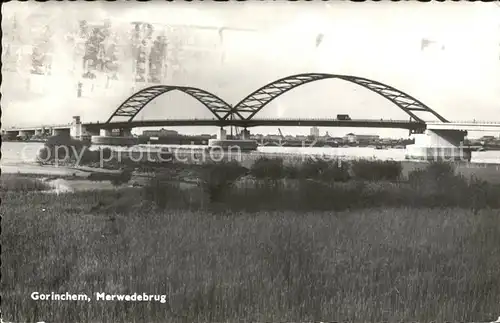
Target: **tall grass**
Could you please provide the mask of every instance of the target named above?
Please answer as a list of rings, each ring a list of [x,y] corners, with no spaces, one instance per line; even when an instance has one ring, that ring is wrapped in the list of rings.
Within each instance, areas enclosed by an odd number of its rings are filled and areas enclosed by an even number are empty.
[[[314,179],[324,181],[334,181],[345,182],[349,180],[353,177],[359,180],[368,180],[372,181],[383,180],[390,180],[395,181],[401,178],[402,168],[401,162],[393,161],[364,160],[346,161],[338,159],[328,160],[314,158],[310,158],[300,163],[289,165],[285,165],[282,158],[277,158],[259,157],[251,167],[251,174],[258,179],[268,179],[291,178]]]
[[[248,172],[248,170],[235,161],[228,161],[230,162],[209,163],[205,164],[201,167],[200,184],[203,189],[208,195],[210,202],[222,202],[225,197],[233,186],[236,180]]]
[[[313,179],[323,181],[334,181],[345,182],[350,179],[349,170],[349,166],[348,162],[342,161],[337,159],[328,161],[320,159],[313,159],[311,158],[302,163],[298,165],[299,173],[299,178],[304,179]]]
[[[250,169],[250,174],[257,179],[261,179],[276,180],[283,178],[287,175],[285,167],[282,158],[276,158],[260,157],[253,163]]]
[[[286,179],[288,185],[252,185],[247,177],[256,174],[256,168],[248,170],[233,162],[202,165],[192,169],[199,181],[199,187],[181,190],[180,184],[172,182],[171,172],[153,178],[145,188],[122,189],[115,192],[81,192],[56,196],[39,193],[30,186],[12,186],[4,192],[2,200],[2,314],[11,321],[86,322],[134,322],[325,321],[462,321],[490,321],[498,316],[500,293],[500,186],[459,176],[451,165],[439,163],[410,173],[407,181],[342,180],[324,175],[329,166],[339,172],[334,163],[323,164],[310,161],[308,173],[297,167],[298,177]],[[95,292],[115,294],[149,293],[167,295],[168,303],[128,302],[97,302]],[[94,299],[91,303],[33,301],[28,297],[34,290],[43,293],[58,292],[85,293]],[[273,173],[283,165],[278,161],[262,161],[261,174]],[[278,177],[263,175],[265,179]]]
[[[208,199],[209,204],[217,204],[233,211],[280,210],[335,210],[358,209],[374,207],[460,207],[475,211],[486,208],[500,208],[500,186],[475,179],[469,180],[456,173],[453,166],[445,164],[430,164],[426,169],[412,171],[408,176],[408,180],[387,181],[390,177],[385,175],[381,176],[386,181],[360,180],[355,175],[354,180],[348,180],[348,168],[339,163],[310,161],[297,168],[297,176],[293,178],[286,177],[282,161],[278,159],[261,159],[248,171],[233,162],[229,164],[225,163],[202,166],[199,171],[200,185]],[[181,193],[192,203],[196,200],[191,191]],[[159,183],[157,177],[146,190],[155,190]],[[164,192],[159,195],[159,203],[167,203],[168,198]],[[397,167],[392,164],[381,166],[391,170]],[[178,190],[169,186],[157,190]],[[246,174],[254,178],[241,177]],[[198,206],[203,203],[197,201]],[[188,208],[193,209],[191,204]]]
[[[0,191],[4,193],[8,192],[12,192],[23,193],[33,191],[42,191],[50,189],[50,186],[36,178],[25,177],[15,174],[0,174]]]
[[[402,170],[402,166],[401,162],[396,161],[366,160],[356,160],[352,162],[352,171],[357,179],[374,181],[379,180],[389,180],[393,181],[398,180],[401,176]]]
[[[8,194],[2,202],[2,312],[4,319],[17,322],[198,322],[256,321],[260,322],[327,321],[379,322],[384,321],[461,322],[490,321],[498,316],[500,291],[500,212],[486,209],[477,213],[453,208],[443,209],[378,208],[340,212],[277,212],[235,213],[230,217],[199,211],[162,210],[142,199],[140,190],[131,189],[119,192],[86,192],[57,196],[31,192],[23,195]],[[166,294],[167,304],[142,302],[97,302],[94,292]],[[85,293],[94,298],[91,303],[32,301],[29,296],[32,291]]]

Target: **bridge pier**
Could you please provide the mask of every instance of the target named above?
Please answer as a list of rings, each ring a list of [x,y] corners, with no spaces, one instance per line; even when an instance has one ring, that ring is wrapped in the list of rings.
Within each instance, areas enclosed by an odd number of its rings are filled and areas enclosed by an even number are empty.
[[[245,140],[249,140],[250,138],[250,131],[245,128],[245,129],[242,130],[240,136],[242,137],[239,139]]]
[[[4,131],[6,130],[2,131],[2,138],[8,140],[13,140],[17,137],[19,132],[17,131]]]
[[[63,135],[70,136],[71,131],[69,130],[71,129],[62,129],[52,128],[52,136],[61,136]]]
[[[99,136],[106,137],[108,137],[112,136],[112,130],[108,129],[100,129]]]
[[[18,134],[18,137],[21,137],[25,139],[30,139],[35,133],[35,131],[29,130],[20,130]]]
[[[220,128],[217,134],[217,139],[209,139],[208,144],[209,147],[216,147],[223,150],[232,150],[237,149],[241,151],[249,151],[256,150],[257,146],[257,142],[252,140],[245,139],[245,135],[249,137],[249,131],[245,129],[240,133],[243,138],[237,139],[227,139],[227,135],[226,131],[222,128]]]
[[[226,130],[225,130],[222,128],[221,127],[217,133],[217,140],[226,140],[227,138],[227,134]]]
[[[100,132],[99,129],[89,128],[91,129],[86,128],[88,129],[85,129],[86,134],[91,137],[92,136],[99,136]]]
[[[132,137],[131,128],[124,128],[120,129],[120,136],[123,137]]]
[[[99,129],[99,135],[91,135],[91,143],[94,144],[99,145],[132,146],[138,144],[138,139],[132,136],[131,132],[131,128],[122,128],[119,135],[113,135],[113,131],[110,129]]]
[[[74,116],[71,125],[70,130],[70,134],[71,138],[79,140],[81,140],[84,135],[85,130],[82,124],[79,116]]]
[[[437,161],[470,161],[471,157],[471,150],[463,147],[463,143],[467,132],[459,130],[440,130],[435,129],[431,130],[427,130],[422,134],[415,134],[415,144],[409,145],[406,148],[406,159],[414,160]]]

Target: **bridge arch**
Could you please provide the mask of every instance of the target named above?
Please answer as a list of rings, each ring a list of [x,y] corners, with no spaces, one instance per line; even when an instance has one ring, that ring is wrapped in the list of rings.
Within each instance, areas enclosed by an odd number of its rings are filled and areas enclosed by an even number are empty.
[[[125,100],[115,111],[105,123],[110,123],[114,117],[129,117],[128,122],[132,121],[137,114],[151,101],[161,95],[176,90],[185,93],[201,102],[209,110],[221,121],[224,115],[232,112],[231,106],[226,102],[217,96],[207,91],[192,87],[176,86],[158,85],[145,88],[135,93]]]
[[[242,112],[250,114],[243,119],[249,120],[265,106],[273,100],[283,94],[295,88],[308,83],[325,79],[341,79],[359,85],[372,91],[382,96],[392,102],[418,122],[426,122],[413,113],[417,111],[429,113],[435,116],[442,122],[450,122],[420,101],[413,97],[388,85],[372,80],[365,78],[347,75],[319,73],[304,73],[290,76],[276,80],[258,89],[250,94],[233,107],[235,112],[236,110],[240,116]],[[231,115],[231,111],[224,116],[224,119]]]

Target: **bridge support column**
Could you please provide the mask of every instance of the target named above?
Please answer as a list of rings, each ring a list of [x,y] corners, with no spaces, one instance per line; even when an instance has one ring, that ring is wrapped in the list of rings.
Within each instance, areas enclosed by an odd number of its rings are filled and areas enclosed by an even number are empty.
[[[120,136],[123,137],[132,137],[131,128],[123,128],[125,129],[120,129]]]
[[[112,131],[108,129],[100,129],[99,136],[107,137],[112,136]]]
[[[99,129],[91,128],[85,128],[85,132],[87,136],[99,136],[100,132]]]
[[[242,130],[240,136],[241,134],[241,139],[244,140],[249,140],[250,138],[250,131],[245,128],[245,129]]]
[[[24,139],[30,139],[34,134],[34,132],[32,131],[24,130],[20,130],[18,134],[18,137],[20,137]]]
[[[52,136],[60,136],[65,135],[69,136],[70,134],[70,129],[60,129],[52,128]]]
[[[409,145],[406,148],[406,159],[432,161],[470,161],[471,157],[471,153],[470,149],[464,148],[463,143],[467,132],[458,130],[427,130],[422,134],[415,134],[415,144]]]
[[[70,132],[70,136],[75,139],[80,140],[81,140],[83,135],[84,135],[85,130],[80,120],[80,117],[78,116],[74,116],[71,125]]]
[[[3,132],[2,133],[2,138],[9,139],[9,140],[13,140],[18,136],[19,132],[17,131],[5,131]]]
[[[222,128],[220,128],[217,134],[217,140],[225,140],[227,139],[227,135],[226,131]]]
[[[96,145],[119,146],[132,146],[138,144],[138,138],[131,136],[131,129],[120,129],[120,135],[113,136],[113,131],[109,129],[100,129],[99,135],[91,135],[91,143]]]

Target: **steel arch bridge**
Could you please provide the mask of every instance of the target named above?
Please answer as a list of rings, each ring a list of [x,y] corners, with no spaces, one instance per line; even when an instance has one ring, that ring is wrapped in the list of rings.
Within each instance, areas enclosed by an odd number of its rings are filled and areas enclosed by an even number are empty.
[[[135,93],[124,101],[105,123],[110,123],[114,117],[129,117],[129,122],[133,120],[136,115],[150,102],[161,95],[176,90],[185,93],[199,101],[215,115],[218,119],[222,120],[224,115],[232,112],[232,107],[226,102],[224,100],[213,94],[204,90],[192,87],[174,86],[159,85],[143,89]]]
[[[155,86],[144,89],[136,93],[123,102],[107,121],[108,124],[115,116],[123,116],[130,117],[129,122],[151,101],[162,94],[175,90],[183,92],[195,98],[199,101],[215,115],[218,120],[225,120],[236,117],[241,120],[250,120],[270,102],[286,92],[305,84],[326,79],[339,79],[359,85],[380,95],[393,103],[410,116],[415,122],[426,123],[413,112],[424,112],[432,115],[442,122],[449,122],[449,121],[420,101],[404,92],[383,83],[365,78],[347,75],[319,73],[304,73],[290,76],[271,82],[251,93],[233,107],[219,97],[207,91],[191,87],[169,86]]]

